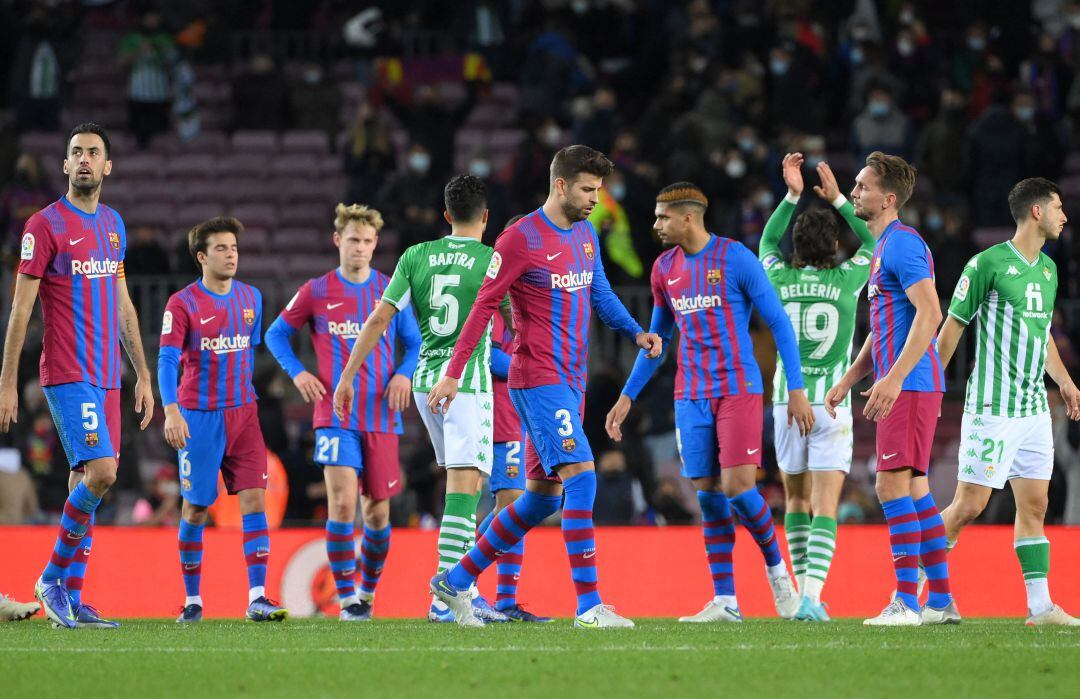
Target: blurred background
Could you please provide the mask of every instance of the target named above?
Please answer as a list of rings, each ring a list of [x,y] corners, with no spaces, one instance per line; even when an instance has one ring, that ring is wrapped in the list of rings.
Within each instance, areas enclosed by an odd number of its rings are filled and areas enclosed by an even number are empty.
[[[227,212],[243,220],[240,277],[263,290],[268,325],[302,282],[337,265],[331,234],[334,203],[367,203],[387,219],[373,266],[390,275],[403,248],[443,234],[441,188],[451,175],[467,171],[489,182],[491,243],[508,217],[535,209],[546,196],[549,158],[561,146],[581,142],[606,152],[617,165],[593,214],[611,282],[641,323],[650,316],[649,268],[662,249],[651,229],[655,193],[673,180],[694,180],[710,196],[709,229],[756,248],[765,221],[784,193],[779,159],[795,149],[806,154],[808,182],[817,161],[828,160],[846,193],[866,153],[879,149],[906,157],[920,169],[916,193],[901,215],[931,243],[943,304],[972,253],[1013,235],[1005,194],[1022,177],[1045,176],[1062,184],[1067,214],[1080,193],[1080,154],[1072,150],[1080,107],[1080,4],[1062,0],[937,2],[838,0],[417,0],[386,2],[260,0],[155,2],[0,0],[0,298],[5,328],[22,223],[67,190],[61,166],[67,132],[78,122],[96,120],[110,131],[114,167],[102,197],[128,224],[127,274],[153,366],[165,299],[198,275],[186,250],[185,232],[199,220]],[[585,425],[601,476],[594,518],[598,524],[689,525],[699,516],[692,490],[680,476],[673,429],[673,358],[642,394],[617,446],[603,432],[603,418],[618,394],[635,352],[594,322]],[[58,521],[69,470],[36,378],[42,328],[36,311],[22,359],[20,417],[15,434],[0,436],[0,524]],[[278,492],[287,524],[323,526],[326,493],[313,454],[311,412],[266,351],[258,351],[259,412],[269,448],[281,463]],[[99,524],[175,524],[179,509],[175,455],[161,438],[161,415],[140,434],[126,382],[120,479],[97,514]],[[443,480],[414,407],[407,412],[400,456],[407,489],[391,503],[393,525],[433,527],[441,514]],[[1057,260],[1061,283],[1052,332],[1074,378],[1080,370],[1080,251],[1071,228],[1047,252]],[[948,370],[949,389],[933,452],[932,484],[939,504],[950,501],[955,482],[963,383],[970,370],[970,353],[964,345]],[[1056,463],[1048,521],[1080,525],[1080,428],[1064,420],[1054,390]],[[842,523],[877,521],[872,428],[856,416],[854,464],[839,513]],[[766,409],[764,491],[775,514],[784,504],[771,444],[771,410]],[[765,376],[772,376],[776,352],[767,328],[754,324],[755,351]],[[995,495],[981,522],[1012,522],[1009,489]],[[855,341],[861,343],[866,324],[864,304]],[[304,338],[302,357],[313,367],[314,356]],[[799,207],[818,206],[808,191]]]

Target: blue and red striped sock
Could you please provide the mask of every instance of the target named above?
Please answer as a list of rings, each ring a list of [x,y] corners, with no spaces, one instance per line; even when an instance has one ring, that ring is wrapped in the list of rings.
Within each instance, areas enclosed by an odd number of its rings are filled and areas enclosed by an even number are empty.
[[[93,531],[95,518],[95,514],[91,514],[91,518],[81,542],[70,565],[67,569],[64,584],[67,590],[73,608],[78,608],[81,604],[81,596],[84,585],[85,573],[92,547]]]
[[[356,558],[354,538],[354,523],[328,520],[326,524],[325,544],[329,563],[340,605],[344,608],[357,601],[355,589]]]
[[[590,470],[578,474],[564,481],[564,501],[562,521],[562,532],[571,567],[571,574],[577,597],[577,614],[579,615],[601,603],[598,587],[598,577],[596,565],[596,550],[593,520],[593,512],[597,483],[595,471]]]
[[[484,535],[487,531],[497,514],[497,512],[493,509],[482,521],[477,528],[477,536],[478,538]]]
[[[178,542],[180,562],[186,597],[185,605],[190,604],[201,604],[200,588],[201,580],[201,566],[203,555],[203,539],[204,525],[196,525],[181,519],[178,534]]]
[[[902,600],[910,609],[916,611],[920,609],[917,597],[917,568],[920,544],[921,530],[917,514],[911,496],[906,496],[881,503],[889,529],[892,555],[897,584],[897,598]]]
[[[735,528],[730,504],[727,497],[722,492],[698,491],[697,494],[702,513],[702,523],[705,545],[715,596],[735,596],[732,553],[735,541]]]
[[[516,597],[524,550],[524,537],[509,550],[497,558],[497,582],[495,608],[500,611],[514,607],[517,603]],[[486,533],[497,513],[493,509],[478,527],[478,537]]]
[[[919,553],[927,578],[927,584],[929,591],[927,605],[936,609],[941,609],[948,606],[952,599],[950,590],[947,560],[947,543],[944,523],[931,493],[929,493],[913,503],[920,525],[920,540]]]
[[[499,557],[512,549],[525,535],[527,531],[541,523],[557,511],[562,499],[558,496],[543,495],[526,490],[521,497],[499,512],[476,544],[448,573],[448,583],[460,590],[468,589],[476,581],[477,577]]]
[[[101,498],[95,495],[82,481],[70,493],[64,505],[59,534],[49,561],[42,573],[41,579],[48,581],[63,581],[90,524],[93,515],[100,503]]]
[[[731,507],[735,510],[742,524],[750,532],[760,548],[768,567],[780,565],[783,561],[775,531],[771,510],[755,485],[748,490],[734,497],[729,499]]]
[[[380,579],[391,544],[391,527],[388,523],[383,529],[374,529],[364,526],[361,547],[361,578],[360,591],[362,596],[369,600],[373,597]]]
[[[270,551],[270,542],[268,532],[268,525],[265,511],[242,515],[242,524],[245,559],[249,583],[249,603],[265,595],[265,583]]]

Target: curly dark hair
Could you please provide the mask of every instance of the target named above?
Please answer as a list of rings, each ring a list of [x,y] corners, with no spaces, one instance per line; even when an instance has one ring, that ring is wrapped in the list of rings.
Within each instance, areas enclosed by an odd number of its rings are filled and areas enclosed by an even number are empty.
[[[487,207],[486,186],[481,178],[471,175],[455,175],[447,184],[444,189],[444,205],[452,220],[459,223],[471,223],[476,222]]]
[[[835,213],[830,210],[818,208],[804,212],[797,218],[793,231],[794,252],[791,265],[796,268],[810,266],[822,269],[832,268],[835,264],[836,250],[839,232]]]

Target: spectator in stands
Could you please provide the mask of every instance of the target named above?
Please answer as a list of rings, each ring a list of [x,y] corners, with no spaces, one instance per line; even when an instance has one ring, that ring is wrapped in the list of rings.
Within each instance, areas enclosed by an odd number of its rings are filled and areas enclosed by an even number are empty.
[[[125,257],[125,267],[136,271],[141,275],[153,276],[158,275],[167,275],[172,272],[169,255],[160,243],[160,231],[155,227],[148,225],[136,225],[128,237],[128,245]]]
[[[629,219],[622,205],[627,195],[627,186],[624,175],[618,170],[614,170],[604,181],[598,196],[598,201],[588,220],[597,231],[606,260],[605,271],[613,284],[641,281],[645,273],[644,266],[634,247]]]
[[[966,206],[961,203],[949,206],[929,208],[923,217],[919,229],[932,243],[933,249],[945,251],[935,258],[935,283],[939,297],[945,299],[950,298],[966,264],[978,251],[972,236],[972,229]]]
[[[12,75],[12,93],[15,110],[15,127],[20,131],[54,131],[59,128],[60,96],[63,85],[63,70],[60,59],[63,44],[57,40],[58,21],[56,17],[50,17],[51,11],[43,5],[36,4],[27,11],[27,17],[19,31],[19,39],[14,54],[14,65]]]
[[[1050,120],[1057,120],[1064,114],[1066,99],[1074,78],[1074,72],[1058,52],[1055,37],[1047,32],[1039,36],[1035,53],[1020,65],[1020,80],[1022,87],[1031,92],[1038,116]]]
[[[606,153],[610,152],[617,127],[616,119],[617,97],[615,91],[609,87],[602,87],[591,96],[580,96],[572,102],[571,110],[573,118],[572,130],[574,143],[584,144]]]
[[[476,81],[467,81],[465,98],[458,105],[446,105],[431,84],[422,84],[416,88],[411,105],[400,101],[390,91],[384,92],[385,102],[409,133],[411,143],[421,144],[431,156],[431,171],[436,179],[443,180],[450,174],[454,164],[456,134],[476,105],[480,84]]]
[[[549,186],[549,169],[552,155],[559,147],[562,141],[562,132],[557,122],[550,117],[540,121],[531,128],[518,146],[512,162],[509,183],[514,212],[529,213],[543,203]]]
[[[1013,185],[1025,177],[1041,174],[1034,171],[1034,158],[1036,154],[1031,136],[1010,105],[1007,93],[998,93],[995,103],[971,126],[968,142],[968,163],[971,174],[971,209],[974,213],[975,227],[1010,227],[1013,222],[1007,203],[1007,195]],[[1026,102],[1019,100],[1016,106],[1022,106]]]
[[[128,88],[129,128],[135,136],[139,149],[145,148],[153,137],[168,130],[172,105],[170,74],[178,56],[172,37],[161,29],[161,16],[155,10],[143,14],[139,27],[126,35],[121,41],[119,55],[120,64],[128,70]]]
[[[787,41],[779,44],[772,49],[769,56],[769,123],[775,129],[788,127],[804,132],[819,133],[824,125],[824,96],[816,75],[810,71],[808,62],[793,42]]]
[[[365,99],[358,104],[356,116],[346,131],[343,147],[344,168],[347,178],[345,201],[349,203],[372,203],[375,195],[394,169],[395,156],[389,128],[382,116],[375,110],[370,101]]]
[[[627,525],[636,524],[646,509],[646,505],[640,482],[629,473],[625,454],[619,448],[612,448],[601,453],[597,459],[597,492],[594,508],[594,520],[597,525]]]
[[[468,173],[484,180],[487,190],[487,203],[489,211],[489,224],[484,235],[484,242],[490,245],[494,245],[494,241],[503,230],[503,225],[510,217],[516,213],[511,211],[511,206],[509,189],[498,179],[494,177],[492,164],[489,155],[483,150],[472,153],[468,163]]]
[[[264,130],[281,131],[289,127],[289,108],[288,89],[285,81],[276,67],[275,61],[269,54],[257,53],[250,60],[248,70],[234,81],[232,91],[232,129],[237,130]]]
[[[54,428],[44,395],[36,379],[30,379],[24,384],[21,404],[23,417],[15,427],[15,446],[22,456],[21,464],[33,479],[40,507],[47,512],[60,512],[68,496],[69,464]]]
[[[863,162],[870,153],[878,150],[910,160],[913,141],[913,133],[910,121],[896,106],[889,91],[881,86],[875,86],[869,90],[865,107],[853,122],[852,145],[857,162]]]
[[[1027,134],[1028,147],[1032,150],[1031,172],[1052,180],[1058,180],[1062,172],[1068,149],[1067,125],[1059,119],[1048,116],[1038,108],[1035,95],[1028,91],[1022,90],[1017,92],[1012,101],[1012,112]]]
[[[684,525],[692,525],[695,521],[696,516],[694,510],[687,502],[678,479],[671,477],[664,477],[659,480],[651,499],[657,518],[657,524],[672,526]]]
[[[342,96],[338,85],[326,80],[324,68],[316,63],[311,63],[304,67],[299,80],[294,81],[290,86],[289,102],[292,106],[292,128],[302,130],[321,131],[326,134],[328,143],[333,144],[341,125]]]
[[[963,201],[968,181],[966,135],[968,127],[965,110],[966,106],[964,94],[951,87],[947,87],[941,92],[939,112],[924,128],[917,144],[915,159],[920,175],[928,176],[933,185],[934,198],[941,203],[957,203]]]
[[[527,47],[519,75],[521,113],[528,118],[541,119],[548,117],[560,118],[565,116],[563,107],[566,96],[586,91],[590,85],[592,69],[573,45],[563,17],[558,13],[545,13],[545,29],[534,38]]]
[[[394,174],[377,195],[389,227],[399,230],[401,249],[429,239],[438,234],[442,223],[442,187],[441,180],[433,176],[431,169],[431,155],[424,146],[418,143],[412,145],[407,153],[405,171]]]
[[[940,61],[923,26],[920,21],[914,26],[902,28],[898,33],[889,60],[889,72],[896,76],[904,86],[902,97],[897,100],[904,113],[917,124],[923,124],[932,116],[937,98],[937,84],[926,76],[938,75]]]
[[[22,466],[21,452],[15,447],[0,447],[0,525],[13,525],[30,523],[38,514],[38,500],[33,481],[26,470]]]
[[[0,250],[8,253],[19,242],[25,222],[32,214],[46,206],[58,197],[48,182],[39,157],[28,153],[22,153],[17,159],[11,183],[0,192],[0,234],[2,238]]]

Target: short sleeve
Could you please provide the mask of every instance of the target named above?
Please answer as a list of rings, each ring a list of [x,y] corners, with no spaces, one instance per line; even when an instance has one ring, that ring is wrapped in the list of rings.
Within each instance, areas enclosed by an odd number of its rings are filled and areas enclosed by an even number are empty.
[[[312,315],[312,302],[311,282],[307,281],[302,285],[280,314],[280,318],[291,327],[296,330],[301,329],[310,319]]]
[[[948,313],[967,326],[978,311],[989,291],[990,281],[990,271],[985,269],[979,269],[978,264],[979,259],[976,255],[966,265],[957,283],[948,308]]]
[[[403,310],[410,304],[411,290],[412,262],[415,256],[413,248],[409,248],[403,253],[383,294],[383,300],[391,304],[399,311]]]
[[[44,277],[45,273],[52,261],[55,254],[55,238],[46,220],[41,215],[34,215],[26,223],[21,240],[19,273],[39,278]]]
[[[889,240],[882,263],[899,281],[905,291],[916,283],[924,279],[933,279],[933,274],[931,270],[931,257],[928,249],[921,239],[914,234],[906,233],[896,234]]]
[[[169,300],[163,315],[160,347],[172,347],[183,350],[189,325],[189,318],[186,307],[175,294]]]

